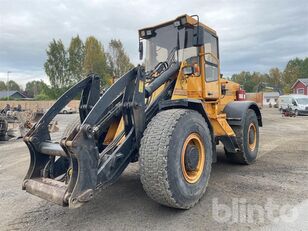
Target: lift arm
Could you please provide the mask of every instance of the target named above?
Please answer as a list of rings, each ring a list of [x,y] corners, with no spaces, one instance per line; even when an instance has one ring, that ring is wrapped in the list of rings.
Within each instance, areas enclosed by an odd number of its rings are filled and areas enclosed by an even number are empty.
[[[152,84],[145,88],[145,74],[141,66],[134,68],[119,79],[100,97],[99,84],[99,76],[91,75],[78,83],[61,96],[57,101],[28,133],[24,139],[30,151],[31,160],[29,169],[23,183],[23,189],[32,194],[64,206],[75,208],[90,200],[93,196],[95,189],[114,183],[130,162],[136,158],[142,135],[147,123],[157,112],[159,108],[158,102],[163,99],[170,98],[169,92],[174,85],[172,78],[178,70],[179,64],[173,64],[167,70],[155,79]],[[52,119],[80,92],[81,96],[79,109],[80,119],[80,125],[71,132],[68,136],[63,138],[58,142],[52,142],[47,128]],[[103,142],[112,123],[122,118],[124,122],[124,130],[107,145]],[[145,105],[146,97],[150,96],[157,87],[169,81],[165,89],[150,105]]]

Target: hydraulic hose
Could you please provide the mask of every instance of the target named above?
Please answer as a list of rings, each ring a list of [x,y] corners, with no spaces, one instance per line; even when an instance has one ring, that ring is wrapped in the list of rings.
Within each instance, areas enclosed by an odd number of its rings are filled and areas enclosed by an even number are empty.
[[[163,84],[168,80],[172,78],[175,73],[179,70],[180,66],[180,64],[178,63],[172,63],[170,67],[158,77],[151,83],[145,88],[145,93],[146,97],[148,97]]]

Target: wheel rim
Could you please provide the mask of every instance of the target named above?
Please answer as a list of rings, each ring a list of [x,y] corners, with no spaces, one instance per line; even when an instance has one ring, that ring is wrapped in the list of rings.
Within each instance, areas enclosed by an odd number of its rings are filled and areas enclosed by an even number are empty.
[[[186,139],[183,146],[181,154],[181,167],[184,178],[187,182],[192,184],[198,181],[202,175],[205,163],[205,154],[206,156],[204,145],[199,134],[195,133],[191,133]]]
[[[256,147],[257,141],[257,131],[256,127],[254,123],[252,123],[249,125],[248,134],[248,145],[251,151],[254,151]]]

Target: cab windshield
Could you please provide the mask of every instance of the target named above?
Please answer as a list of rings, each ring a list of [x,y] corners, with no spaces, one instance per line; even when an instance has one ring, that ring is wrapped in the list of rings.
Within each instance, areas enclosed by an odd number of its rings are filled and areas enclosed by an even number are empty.
[[[298,98],[296,99],[298,103],[298,104],[303,105],[308,105],[308,98]]]
[[[172,24],[163,27],[157,28],[151,32],[154,34],[149,38],[145,39],[145,58],[144,62],[146,71],[154,70],[157,65],[164,62],[166,66],[170,65],[174,61],[180,62],[188,59],[193,57],[197,58],[197,48],[192,46],[192,34],[193,30],[190,28],[183,28],[179,29]]]

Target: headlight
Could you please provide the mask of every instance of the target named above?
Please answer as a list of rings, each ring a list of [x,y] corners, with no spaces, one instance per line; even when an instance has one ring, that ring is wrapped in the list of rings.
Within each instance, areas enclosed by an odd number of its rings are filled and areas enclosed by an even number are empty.
[[[152,34],[152,30],[147,30],[146,33],[147,36],[151,36]]]
[[[154,29],[147,29],[145,30],[141,30],[139,33],[140,37],[145,39],[150,38],[156,35],[156,34]]]
[[[179,27],[181,24],[181,22],[177,20],[177,21],[174,22],[174,26],[177,27]]]
[[[142,30],[140,33],[140,37],[144,37],[146,35],[145,30]]]

